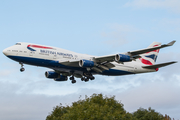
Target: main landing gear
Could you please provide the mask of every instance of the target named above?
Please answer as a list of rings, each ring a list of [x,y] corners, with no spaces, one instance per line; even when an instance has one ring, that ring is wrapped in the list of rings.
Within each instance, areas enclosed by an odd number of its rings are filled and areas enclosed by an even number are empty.
[[[91,80],[94,80],[96,78],[90,73],[84,73],[82,77],[81,76],[81,81],[89,82],[87,81]],[[72,73],[72,75],[69,79],[71,80],[72,84],[76,83],[76,81],[74,75]]]
[[[82,81],[88,82],[90,80],[88,79],[93,80],[96,78],[90,73],[84,73],[84,77],[81,78],[81,82]]]
[[[93,80],[96,78],[94,76],[90,76],[88,77],[82,77],[81,80],[82,81],[88,82],[90,80],[88,79]]]
[[[73,80],[71,81],[73,85],[75,82],[76,84],[76,79],[75,81],[74,76],[73,76],[69,78],[71,79],[70,80]]]
[[[22,62],[18,63],[21,65],[20,71],[22,72],[26,70],[25,69],[23,66],[24,66]]]

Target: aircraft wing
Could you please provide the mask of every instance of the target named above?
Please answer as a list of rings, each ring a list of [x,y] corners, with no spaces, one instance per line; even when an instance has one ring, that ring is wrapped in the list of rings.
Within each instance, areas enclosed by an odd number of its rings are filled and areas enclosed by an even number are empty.
[[[127,51],[128,55],[133,56],[146,53],[149,52],[159,49],[166,47],[172,46],[176,41],[173,41],[167,44],[161,45],[157,47],[149,48],[139,50],[128,52]]]
[[[114,64],[107,62],[102,62],[104,63],[97,64],[93,67],[91,68],[94,70],[98,72],[101,72],[105,70],[109,70],[110,68],[115,67]],[[57,62],[63,65],[75,67],[79,67],[79,61],[81,60],[73,60],[69,61],[59,61]]]
[[[168,65],[170,65],[178,62],[174,61],[172,62],[170,62],[158,64],[149,66],[142,66],[142,68],[153,69],[154,69],[167,66]]]
[[[112,68],[116,66],[110,62],[114,62],[115,60],[115,58],[117,54],[114,55],[110,55],[97,57],[93,57],[92,60],[93,61],[95,62],[95,66],[91,68],[95,71],[100,72],[101,72],[105,70],[110,70],[108,69]],[[140,56],[138,55],[153,51],[159,49],[170,46],[171,46],[177,41],[173,41],[167,44],[161,45],[156,47],[143,49],[134,51],[126,52],[128,53],[124,53],[122,54],[130,56],[132,59],[133,60],[134,60],[138,58],[140,58]],[[79,67],[79,61],[81,60],[71,60],[69,61],[59,61],[60,64],[74,67]],[[170,64],[174,64],[172,63],[166,63],[164,64],[160,64],[156,66],[153,67],[159,67],[166,66],[168,64],[168,65]]]
[[[141,57],[138,55],[153,51],[159,49],[170,46],[171,46],[177,41],[173,41],[167,44],[161,45],[157,47],[149,48],[142,49],[140,50],[132,51],[124,53],[122,54],[129,55],[131,58],[136,59]],[[108,55],[110,56],[106,56],[96,57],[94,59],[95,61],[100,63],[105,62],[111,62],[115,61],[115,56],[117,55]]]

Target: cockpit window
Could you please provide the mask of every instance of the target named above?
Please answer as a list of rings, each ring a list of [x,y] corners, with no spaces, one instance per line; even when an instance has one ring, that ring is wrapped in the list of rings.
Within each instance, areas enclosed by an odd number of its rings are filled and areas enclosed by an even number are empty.
[[[21,45],[21,43],[17,43],[14,45]]]

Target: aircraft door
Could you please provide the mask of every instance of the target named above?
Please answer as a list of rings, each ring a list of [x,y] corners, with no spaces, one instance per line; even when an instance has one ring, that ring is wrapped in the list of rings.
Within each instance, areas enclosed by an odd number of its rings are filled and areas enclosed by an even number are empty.
[[[35,53],[36,52],[30,51],[29,56],[33,56]]]
[[[137,71],[137,66],[135,64],[134,69],[135,74]]]
[[[53,59],[57,59],[57,55],[53,55]]]

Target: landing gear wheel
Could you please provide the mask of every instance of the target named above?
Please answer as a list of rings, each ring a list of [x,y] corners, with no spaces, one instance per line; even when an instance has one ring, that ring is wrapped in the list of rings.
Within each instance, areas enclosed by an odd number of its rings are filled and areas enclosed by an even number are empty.
[[[21,72],[25,71],[25,68],[21,68],[20,70]]]
[[[76,80],[72,80],[72,84],[76,83]]]
[[[74,79],[73,75],[71,78],[70,76],[70,80],[74,80]]]
[[[89,80],[89,78],[85,78],[85,82],[88,82]]]
[[[90,80],[94,80],[95,78],[96,77],[92,76],[91,75]]]
[[[25,71],[25,68],[22,67],[24,66],[22,62],[19,62],[19,63],[21,66],[20,70],[21,72]]]
[[[84,81],[86,79],[83,77],[82,76],[81,81]]]

